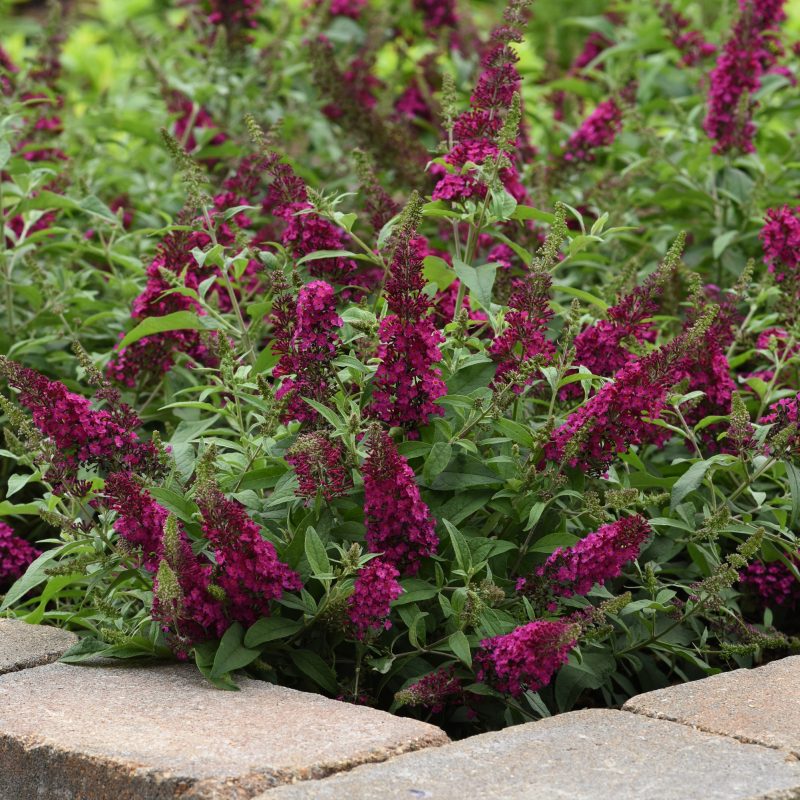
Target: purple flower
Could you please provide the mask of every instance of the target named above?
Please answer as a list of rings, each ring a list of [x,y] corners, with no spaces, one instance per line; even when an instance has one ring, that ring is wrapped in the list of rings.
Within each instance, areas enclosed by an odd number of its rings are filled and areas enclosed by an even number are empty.
[[[600,103],[592,113],[587,117],[579,128],[570,136],[563,155],[563,159],[568,162],[592,162],[595,157],[593,151],[601,147],[611,145],[622,128],[622,109],[613,97]]]
[[[646,520],[637,514],[603,526],[568,548],[557,548],[536,572],[537,577],[544,581],[549,592],[556,596],[570,597],[574,595],[585,595],[594,585],[619,576],[624,565],[638,556],[643,542],[653,532]]]
[[[509,301],[510,310],[505,317],[506,329],[493,340],[489,348],[489,353],[499,363],[494,381],[499,381],[509,372],[518,368],[523,362],[536,356],[542,356],[547,360],[551,359],[555,351],[555,346],[546,336],[548,324],[553,314],[549,305],[552,280],[550,274],[544,271],[529,271],[522,280],[517,281]]]
[[[567,660],[569,652],[577,642],[575,626],[558,621],[536,620],[520,627],[510,633],[483,640],[475,659],[479,667],[477,680],[489,683],[502,692],[518,697],[526,690],[537,691],[550,683],[554,674]]]
[[[11,386],[19,390],[19,402],[31,412],[33,423],[44,436],[50,439],[56,450],[59,465],[73,474],[79,465],[93,465],[103,470],[134,469],[144,473],[157,470],[158,457],[153,443],[141,441],[134,430],[142,423],[136,414],[126,405],[119,402],[119,396],[115,391],[107,389],[99,393],[108,401],[108,407],[96,410],[87,398],[69,391],[63,383],[50,380],[36,371],[4,358],[0,362],[0,368]]]
[[[346,493],[353,485],[349,469],[345,461],[345,454],[341,442],[331,440],[328,435],[322,432],[314,432],[300,436],[285,458],[293,467],[298,478],[300,495],[307,498],[315,498],[319,492],[325,500],[329,501]]]
[[[800,206],[793,207],[785,205],[781,208],[769,209],[766,214],[765,223],[759,235],[763,245],[764,261],[768,266],[769,273],[773,273],[777,282],[782,282],[789,278],[800,279],[798,268],[800,264]]]
[[[404,457],[400,456],[391,438],[383,431],[373,430],[369,442],[369,454],[362,469],[365,494],[366,540],[371,552],[383,553],[383,560],[399,569],[406,575],[416,574],[423,558],[429,557],[436,551],[438,539],[435,533],[435,523],[426,504],[422,501],[413,471]]]
[[[408,230],[400,234],[396,244],[385,289],[387,304],[391,313],[381,321],[379,332],[380,343],[376,354],[381,361],[373,381],[374,388],[371,412],[385,423],[414,431],[417,427],[428,424],[432,415],[443,415],[443,409],[435,404],[435,400],[445,395],[447,390],[439,368],[435,366],[442,358],[440,347],[445,337],[435,328],[429,299],[422,291],[425,283],[422,273],[426,243],[424,239],[413,237],[413,231]]]
[[[390,611],[390,605],[403,591],[398,582],[399,572],[394,566],[377,558],[368,562],[359,572],[356,578],[353,592],[348,599],[348,614],[357,638],[361,640],[371,631],[387,630],[391,628],[391,623],[388,618]]]
[[[29,565],[40,555],[41,551],[36,548],[28,542],[15,534],[12,528],[4,522],[0,522],[0,590],[9,586],[23,575]]]
[[[338,331],[343,322],[336,312],[333,286],[323,281],[315,281],[301,288],[295,305],[287,296],[276,299],[272,317],[275,328],[274,350],[281,356],[273,371],[274,378],[284,378],[275,398],[286,400],[286,409],[283,415],[284,422],[295,419],[314,424],[319,415],[303,398],[324,402],[331,393],[332,370],[331,363],[336,356],[340,342]]]
[[[790,569],[781,560],[768,563],[755,562],[747,565],[739,575],[740,584],[754,592],[764,606],[783,607],[792,610],[796,608],[800,599],[800,583]],[[800,566],[800,561],[796,555],[793,559],[795,566]]]
[[[217,488],[204,488],[197,501],[203,517],[202,532],[211,544],[217,565],[215,583],[224,591],[226,612],[230,619],[249,626],[260,618],[269,615],[271,601],[282,596],[284,591],[298,591],[302,586],[299,575],[279,560],[274,545],[262,537],[258,525],[249,517],[241,504],[224,496]]]
[[[704,122],[704,130],[714,142],[713,151],[717,154],[739,149],[746,154],[755,151],[753,140],[756,128],[752,118],[756,103],[751,97],[761,86],[761,76],[772,67],[775,61],[774,32],[785,16],[783,12],[784,0],[739,0],[741,14],[711,73],[708,101],[708,113]]]

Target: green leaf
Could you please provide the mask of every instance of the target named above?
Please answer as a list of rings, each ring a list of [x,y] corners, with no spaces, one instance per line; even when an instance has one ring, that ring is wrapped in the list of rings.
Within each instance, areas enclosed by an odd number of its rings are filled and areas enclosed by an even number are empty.
[[[9,142],[3,139],[0,143],[0,168],[4,167],[8,161],[11,154],[11,150]]]
[[[23,598],[26,594],[41,583],[48,579],[48,575],[45,571],[51,562],[60,551],[56,550],[47,550],[34,560],[28,567],[25,573],[11,586],[0,604],[0,611],[7,609]]]
[[[221,640],[215,655],[211,672],[212,678],[217,679],[236,670],[244,667],[251,663],[261,654],[259,650],[249,648],[244,645],[244,629],[240,623],[235,622],[227,630]]]
[[[693,464],[688,469],[675,483],[672,488],[670,506],[673,511],[687,495],[701,485],[705,476],[710,468],[717,465],[730,463],[734,458],[729,455],[721,454]]]
[[[120,348],[127,347],[143,338],[154,334],[178,330],[200,330],[204,328],[196,315],[184,310],[158,317],[146,318],[127,334],[119,344]]]
[[[475,268],[454,257],[453,261],[455,273],[470,291],[472,296],[485,308],[489,308],[491,304],[492,290],[496,276],[497,264],[486,264]]]
[[[525,205],[518,205],[511,216],[512,219],[519,220],[528,220],[532,219],[541,222],[552,224],[555,220],[554,214],[542,211],[533,207]]]
[[[319,576],[323,575],[328,576],[331,574],[331,565],[326,552],[326,549],[314,527],[310,526],[306,529],[305,538],[305,553],[312,571],[315,576]]]
[[[450,462],[452,455],[452,445],[447,442],[436,442],[431,449],[428,455],[423,468],[423,475],[428,484],[445,469]]]
[[[472,667],[472,660],[471,649],[467,638],[463,631],[456,631],[448,637],[448,644],[453,653],[468,667]]]
[[[586,291],[575,287],[563,285],[554,285],[552,289],[559,291],[588,303],[596,306],[605,311],[610,307],[605,301]]]
[[[470,550],[466,540],[456,526],[452,524],[449,520],[443,519],[442,521],[448,531],[455,555],[458,566],[465,572],[469,572],[472,566],[472,560]]]
[[[175,491],[165,488],[155,487],[149,490],[154,499],[181,520],[185,522],[192,522],[194,516],[198,511],[198,507],[192,500],[188,499],[183,495]]]
[[[560,547],[569,547],[579,541],[579,537],[569,533],[554,533],[546,535],[539,539],[529,548],[528,552],[550,554]]]
[[[712,247],[712,253],[714,260],[718,259],[727,248],[736,238],[739,232],[736,230],[732,230],[715,237]]]
[[[787,460],[783,462],[785,467],[791,496],[791,510],[789,519],[787,526],[792,530],[796,529],[800,515],[800,469]]]
[[[492,361],[488,361],[471,364],[460,369],[451,376],[447,382],[448,394],[453,395],[469,395],[476,389],[488,387],[493,379],[497,369],[497,364]]]
[[[89,636],[81,639],[64,653],[59,660],[64,663],[78,663],[99,655],[104,652],[109,648],[109,644]]]
[[[425,256],[423,263],[423,276],[426,282],[436,284],[437,288],[441,291],[451,285],[456,278],[456,275],[454,271],[445,260],[437,256]]]
[[[302,622],[282,617],[270,617],[261,619],[250,626],[245,635],[244,642],[245,647],[256,647],[267,642],[290,637],[303,628]]]
[[[330,694],[339,695],[339,688],[335,672],[318,654],[309,650],[292,650],[289,655],[296,667],[319,686]]]
[[[615,660],[609,653],[586,653],[579,663],[574,655],[570,656],[569,663],[562,667],[557,676],[555,683],[555,699],[560,711],[567,711],[571,709],[583,691],[587,689],[598,689],[604,684],[615,668]]]
[[[299,259],[296,263],[299,265],[311,261],[332,258],[342,258],[355,259],[365,261],[373,261],[373,259],[365,255],[345,250],[319,250],[308,254]]]

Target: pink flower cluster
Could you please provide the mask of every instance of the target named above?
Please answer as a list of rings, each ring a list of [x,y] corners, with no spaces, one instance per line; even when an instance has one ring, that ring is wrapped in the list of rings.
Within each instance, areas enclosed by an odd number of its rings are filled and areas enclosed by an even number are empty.
[[[368,562],[359,572],[356,578],[353,592],[348,599],[348,613],[356,638],[363,640],[370,631],[388,630],[392,627],[388,618],[390,613],[390,605],[403,591],[397,580],[399,573],[395,567],[376,557]]]
[[[368,0],[330,0],[329,13],[333,16],[344,16],[353,19],[358,19],[367,4]],[[326,0],[312,0],[318,7],[327,1]]]
[[[493,340],[489,348],[489,353],[498,363],[494,381],[500,381],[507,373],[516,369],[525,361],[536,356],[542,356],[547,360],[551,359],[555,351],[555,346],[546,336],[547,328],[553,313],[549,305],[552,279],[549,273],[542,271],[529,271],[524,278],[518,280],[509,300],[509,310],[505,319],[507,328]]]
[[[209,592],[213,585],[213,565],[194,553],[184,530],[180,528],[178,532],[177,552],[166,553],[163,544],[160,551],[161,558],[166,560],[177,579],[180,595],[176,602],[167,604],[162,601],[158,576],[154,577],[154,598],[151,613],[154,620],[160,622],[170,644],[179,659],[187,658],[189,650],[194,644],[222,636],[230,624],[224,604]]]
[[[273,315],[275,329],[274,350],[281,356],[273,371],[274,378],[284,378],[276,394],[278,400],[285,399],[286,407],[283,417],[285,422],[294,419],[310,423],[316,422],[319,415],[303,398],[322,402],[330,395],[331,363],[336,356],[340,341],[338,331],[343,322],[336,312],[333,286],[323,281],[315,281],[301,288],[294,308],[283,301],[274,308]]]
[[[621,297],[616,304],[607,310],[607,319],[601,319],[584,329],[575,339],[575,364],[587,367],[592,374],[611,377],[626,365],[638,357],[624,346],[624,342],[632,340],[639,343],[652,342],[655,337],[655,327],[649,318],[658,310],[655,301],[656,289],[652,280]],[[561,393],[563,397],[580,397],[582,393],[579,383],[566,385]]]
[[[783,607],[791,610],[795,609],[800,601],[800,582],[786,565],[781,560],[768,563],[755,562],[747,565],[739,576],[740,583],[755,594],[765,607]],[[795,565],[800,567],[800,560],[794,558]]]
[[[519,698],[525,690],[536,691],[548,685],[559,668],[567,662],[569,652],[577,642],[574,626],[558,621],[537,620],[514,629],[511,633],[483,640],[475,659],[479,667],[477,679],[495,686],[500,691]]]
[[[434,402],[446,394],[447,390],[439,368],[435,366],[442,358],[440,347],[445,337],[436,329],[430,312],[431,302],[424,293],[423,262],[426,243],[424,239],[413,237],[410,232],[404,232],[396,244],[384,293],[390,312],[380,323],[377,357],[381,360],[373,381],[372,413],[386,423],[412,431],[428,423],[433,415],[443,415],[444,410]]]
[[[281,242],[291,253],[294,258],[299,259],[315,251],[349,250],[346,234],[331,222],[313,211],[308,195],[308,190],[304,182],[288,164],[282,162],[278,153],[270,153],[259,166],[273,178],[262,204],[262,210],[273,215],[284,222],[284,228],[281,234]],[[339,257],[328,257],[310,261],[308,267],[311,275],[342,285],[369,285],[374,276],[368,274],[358,274],[356,263],[351,259]]]
[[[398,698],[409,705],[426,707],[433,714],[441,713],[448,704],[463,704],[464,698],[464,691],[452,668],[443,667],[427,675],[398,692]]]
[[[6,51],[0,45],[0,94],[8,96],[12,93],[14,86],[13,80],[14,76],[18,71],[18,69]]]
[[[404,457],[399,454],[391,438],[385,432],[375,430],[369,439],[369,453],[362,470],[365,494],[364,509],[366,521],[366,542],[372,552],[383,553],[383,560],[396,567],[405,575],[416,575],[423,558],[430,557],[436,551],[438,539],[435,533],[435,523],[426,504],[422,501],[413,471]]]
[[[781,208],[769,209],[766,214],[765,223],[759,235],[763,245],[765,262],[778,283],[789,279],[800,281],[800,215],[800,206],[793,207],[785,205]]]
[[[192,254],[192,249],[205,247],[212,241],[205,231],[176,231],[168,235],[161,244],[155,257],[147,269],[147,281],[144,291],[133,301],[131,313],[133,319],[163,316],[179,311],[191,310],[199,315],[206,313],[193,298],[174,290],[175,285],[197,290],[201,281],[213,274],[200,269]],[[215,364],[216,360],[196,330],[176,330],[144,337],[127,347],[115,350],[107,368],[108,376],[119,383],[134,389],[140,381],[147,382],[169,371],[173,366],[179,354],[185,354],[194,362],[208,366]],[[222,225],[217,235],[220,241],[229,245],[233,240],[233,233],[227,225]],[[227,309],[226,297],[217,289],[221,307]]]
[[[455,0],[413,0],[414,8],[423,14],[425,27],[431,34],[443,28],[454,27],[458,24],[458,16]]]
[[[785,0],[739,0],[740,16],[711,73],[708,101],[709,109],[704,124],[705,131],[714,142],[713,151],[721,154],[735,149],[747,153],[755,151],[753,140],[756,130],[752,117],[756,103],[751,97],[760,88],[762,75],[770,69],[775,61],[774,32],[785,17],[783,10]]]
[[[555,596],[570,597],[574,595],[585,595],[594,585],[619,576],[624,565],[638,556],[643,543],[652,532],[646,520],[638,514],[603,526],[571,546],[557,548],[536,572],[537,577],[545,580],[549,591]]]
[[[594,151],[598,148],[611,145],[622,128],[622,110],[616,99],[611,98],[601,102],[570,137],[567,143],[563,157],[565,162],[591,162],[595,159]]]
[[[286,457],[286,461],[292,465],[299,482],[299,494],[304,497],[314,499],[319,492],[325,500],[329,501],[346,493],[354,485],[345,458],[345,453],[340,441],[334,441],[322,431],[301,435]]]
[[[781,399],[769,407],[769,413],[764,415],[760,420],[760,424],[773,424],[772,433],[776,433],[780,430],[792,425],[796,425],[797,431],[788,445],[800,455],[800,393],[794,396]]]
[[[117,512],[117,516],[113,524],[114,531],[131,546],[141,552],[143,566],[153,572],[157,570],[161,555],[164,525],[168,516],[167,510],[155,501],[151,495],[131,472],[117,472],[107,476],[104,488],[105,504],[109,510]]]
[[[274,545],[262,537],[258,525],[249,517],[241,503],[227,498],[216,488],[206,488],[197,499],[203,517],[202,532],[211,544],[219,572],[216,582],[225,594],[226,611],[231,619],[249,625],[270,613],[270,602],[282,595],[284,591],[299,591],[302,585],[299,575],[279,560]]]
[[[237,44],[250,41],[249,31],[257,27],[256,16],[262,4],[261,0],[188,0],[187,5],[197,5],[206,16],[208,24],[217,28],[224,28],[228,43]],[[209,44],[213,43],[215,36],[210,36]]]
[[[443,160],[455,169],[449,173],[440,165],[435,165],[430,171],[439,179],[431,195],[434,200],[466,200],[473,197],[485,197],[487,188],[475,169],[465,168],[468,163],[480,165],[501,154],[495,139],[502,126],[504,114],[520,89],[521,79],[515,65],[518,59],[511,42],[520,42],[522,37],[520,30],[523,20],[516,17],[513,2],[505,14],[508,23],[493,30],[489,48],[480,61],[483,69],[471,97],[471,109],[458,116],[453,129],[454,145]],[[508,192],[521,203],[527,196],[515,166],[510,165],[500,170],[499,177]]]
[[[0,591],[9,586],[23,575],[28,566],[40,555],[40,551],[28,542],[15,534],[12,528],[4,522],[0,522]]]
[[[645,443],[652,434],[652,426],[643,417],[657,418],[665,406],[667,393],[674,381],[674,369],[682,339],[679,337],[671,343],[624,367],[592,397],[576,411],[572,413],[564,424],[555,430],[545,450],[546,459],[559,462],[569,454],[567,447],[577,435],[576,451],[567,458],[570,466],[600,473],[604,472],[616,454],[624,452],[632,445]]]
[[[120,403],[115,392],[107,392],[105,396],[110,401],[107,408],[95,409],[89,399],[69,391],[63,383],[49,379],[34,370],[4,359],[0,366],[10,385],[19,391],[19,402],[30,411],[35,425],[44,436],[51,440],[56,450],[59,463],[73,472],[79,465],[94,465],[101,469],[112,471],[122,468],[148,472],[156,469],[158,459],[154,444],[141,441],[135,431],[142,422],[128,406]]]
[[[668,31],[671,42],[682,53],[681,62],[686,66],[693,66],[716,52],[716,46],[706,41],[700,32],[695,30],[690,30],[691,22],[668,2],[660,2],[657,7],[659,13]]]

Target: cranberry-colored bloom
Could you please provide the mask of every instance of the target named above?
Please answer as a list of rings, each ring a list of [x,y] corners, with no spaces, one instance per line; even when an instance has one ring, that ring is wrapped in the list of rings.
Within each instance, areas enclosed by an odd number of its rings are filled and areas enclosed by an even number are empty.
[[[172,91],[167,98],[167,104],[169,112],[178,115],[174,125],[174,136],[190,153],[198,147],[196,132],[202,129],[214,129],[219,128],[207,109],[198,106],[189,98],[177,91]],[[209,145],[218,146],[225,143],[229,138],[227,134],[221,131],[211,138]],[[210,159],[206,158],[202,160],[209,168],[213,168],[217,163],[217,159]]]
[[[355,57],[342,73],[342,78],[348,89],[348,93],[355,103],[366,109],[373,109],[377,104],[376,92],[385,88],[383,83],[371,71],[372,65],[360,57]],[[323,112],[330,120],[338,120],[345,114],[338,105],[332,103],[323,107]]]
[[[354,486],[345,458],[345,453],[340,441],[334,441],[324,432],[314,432],[300,436],[285,458],[293,467],[298,478],[300,495],[307,498],[315,498],[319,492],[327,502],[346,493]]]
[[[500,381],[506,373],[516,369],[525,361],[537,356],[542,356],[548,361],[555,352],[555,345],[546,337],[547,327],[552,314],[549,304],[552,281],[550,274],[544,271],[529,271],[527,275],[517,283],[509,301],[510,310],[506,315],[507,328],[491,342],[489,351],[493,359],[499,362],[494,381]]]
[[[397,693],[396,700],[408,705],[425,707],[433,714],[441,713],[448,704],[463,704],[464,696],[464,691],[452,668],[443,667],[423,677]]]
[[[18,69],[11,59],[7,52],[0,45],[0,94],[7,96],[11,94],[14,88],[13,77],[18,71]]]
[[[616,99],[612,98],[600,103],[592,113],[587,117],[579,128],[570,136],[563,155],[563,159],[568,162],[591,162],[595,159],[594,151],[598,148],[611,145],[622,128],[622,110]]]
[[[753,140],[756,130],[752,117],[757,103],[751,97],[760,88],[762,75],[774,65],[776,54],[774,36],[775,30],[785,17],[783,10],[784,0],[739,0],[741,14],[710,75],[709,110],[704,123],[704,130],[714,142],[713,151],[721,154],[735,149],[747,153],[755,151]]]
[[[464,200],[474,197],[485,197],[487,188],[474,169],[464,169],[469,162],[481,166],[500,154],[495,139],[502,125],[504,116],[521,84],[521,78],[515,65],[519,59],[511,44],[522,40],[521,30],[525,19],[512,0],[504,15],[507,23],[493,30],[488,47],[481,60],[482,71],[471,97],[471,109],[458,117],[453,128],[454,147],[443,159],[457,170],[449,173],[442,165],[432,165],[431,172],[438,180],[432,195],[433,199]],[[527,194],[520,182],[517,166],[513,164],[500,170],[499,177],[506,189],[519,202],[526,202]]]
[[[356,638],[363,640],[369,631],[389,630],[391,626],[389,618],[391,602],[401,595],[403,590],[397,580],[400,572],[393,566],[377,558],[368,562],[359,572],[356,578],[353,592],[348,599],[348,613]]]
[[[163,601],[157,574],[154,580],[154,596],[151,615],[154,620],[160,623],[169,644],[180,659],[186,658],[190,649],[194,644],[211,639],[219,639],[230,625],[222,602],[210,594],[209,590],[213,583],[213,564],[193,552],[185,531],[181,527],[178,531],[177,551],[167,554],[162,544],[159,557],[166,561],[176,578],[181,595],[170,602]]]
[[[169,512],[158,503],[153,498],[131,472],[114,472],[106,478],[104,489],[105,503],[109,509],[118,513],[113,525],[114,531],[130,545],[141,552],[143,566],[154,573],[158,569],[165,523]]]
[[[374,431],[369,440],[369,453],[362,470],[365,494],[366,542],[372,552],[383,553],[383,560],[399,569],[406,575],[417,574],[423,558],[430,557],[436,551],[438,539],[435,533],[435,523],[426,504],[422,501],[413,471],[404,457],[399,454],[391,438],[384,431]]]
[[[716,46],[706,41],[701,33],[695,30],[690,30],[691,22],[668,2],[660,2],[656,7],[668,31],[671,42],[682,53],[681,62],[686,66],[692,66],[698,63],[703,59],[712,55],[716,52]]]
[[[448,393],[439,368],[435,366],[442,358],[440,347],[445,337],[434,327],[430,301],[424,293],[423,262],[426,245],[425,239],[414,238],[411,231],[405,231],[396,244],[385,289],[387,304],[392,313],[382,320],[379,330],[380,343],[376,354],[381,361],[373,381],[372,413],[386,423],[411,430],[429,423],[431,415],[443,415],[443,409],[435,404],[435,400]]]
[[[323,281],[314,281],[301,289],[293,310],[289,299],[283,297],[274,307],[272,320],[275,326],[274,350],[281,356],[273,371],[274,378],[284,378],[276,394],[278,400],[286,398],[286,409],[283,415],[284,422],[294,419],[311,423],[316,422],[319,414],[302,399],[306,397],[323,403],[331,391],[331,363],[336,356],[340,343],[338,329],[343,323],[336,312],[333,286]]]
[[[9,586],[23,575],[27,568],[42,552],[25,540],[15,534],[12,528],[4,522],[0,522],[0,591]]]
[[[248,32],[257,27],[256,17],[261,5],[261,0],[185,0],[181,5],[197,6],[199,11],[204,14],[207,24],[217,29],[224,29],[228,44],[237,45],[248,42],[253,38]],[[212,44],[217,36],[213,32],[208,38],[208,43]]]
[[[479,667],[477,680],[489,683],[502,692],[518,697],[526,690],[536,691],[548,685],[556,672],[567,660],[569,652],[577,642],[574,626],[558,621],[536,620],[516,629],[511,633],[483,640],[475,659]]]
[[[740,572],[739,579],[742,586],[752,591],[765,607],[783,607],[791,610],[795,609],[800,601],[800,582],[786,565],[781,560],[768,563],[756,562],[749,564]],[[793,560],[796,566],[800,566],[800,561],[796,555]]]
[[[119,402],[118,397],[109,392],[109,408],[95,409],[87,398],[69,391],[63,383],[50,380],[39,373],[12,361],[3,360],[1,368],[11,386],[19,390],[19,402],[30,411],[35,427],[54,444],[61,462],[74,468],[80,465],[95,465],[102,469],[113,471],[119,468],[128,468],[146,472],[155,469],[158,455],[153,444],[142,442],[134,431],[142,423],[129,407]]]
[[[792,397],[782,398],[768,408],[769,413],[763,416],[759,423],[773,425],[771,432],[773,434],[792,425],[796,426],[796,431],[792,439],[788,442],[788,446],[800,454],[800,393]]]
[[[262,537],[258,525],[249,517],[241,504],[224,496],[218,489],[212,488],[204,490],[197,500],[203,518],[202,531],[211,544],[218,567],[215,583],[224,591],[226,612],[231,619],[248,626],[270,613],[270,602],[282,596],[284,591],[299,591],[302,585],[299,575],[279,560],[274,545]]]
[[[368,0],[331,0],[329,8],[329,13],[333,16],[344,16],[353,19],[358,19],[367,4]],[[314,0],[316,5],[321,5],[326,0]]]
[[[449,27],[455,27],[458,22],[458,18],[455,0],[414,0],[413,4],[416,10],[423,14],[425,27],[430,34],[435,35],[439,29]]]
[[[570,466],[603,473],[616,454],[624,452],[632,445],[648,441],[653,426],[644,420],[645,416],[657,418],[665,406],[669,388],[675,383],[675,366],[682,353],[683,337],[679,337],[673,342],[622,368],[616,375],[614,380],[606,384],[592,397],[576,411],[555,431],[545,450],[546,459],[560,461],[568,454],[567,446],[577,436],[575,453],[569,454],[568,461]]]
[[[642,545],[652,531],[646,520],[637,514],[603,526],[571,546],[557,548],[537,571],[537,577],[546,581],[546,588],[555,596],[570,597],[574,595],[585,595],[594,585],[619,576],[624,565],[638,556]]]
[[[800,263],[800,206],[792,207],[785,205],[781,208],[769,209],[766,214],[765,223],[759,235],[763,245],[764,253],[764,261],[768,266],[769,271],[773,273],[777,282],[782,282],[790,277],[799,278],[798,270]]]

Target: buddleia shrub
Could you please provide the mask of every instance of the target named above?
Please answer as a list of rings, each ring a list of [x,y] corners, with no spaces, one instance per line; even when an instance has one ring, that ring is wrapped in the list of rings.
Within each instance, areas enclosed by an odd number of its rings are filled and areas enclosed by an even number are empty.
[[[26,67],[2,52],[4,250],[7,283],[3,351],[6,496],[0,540],[2,611],[29,621],[64,625],[82,634],[64,660],[165,657],[192,662],[217,687],[235,690],[239,673],[438,722],[458,736],[585,706],[616,705],[639,692],[788,654],[795,649],[800,495],[797,310],[800,284],[797,144],[790,131],[798,100],[785,4],[743,0],[733,17],[708,21],[672,4],[564,21],[559,9],[513,0],[502,15],[464,3],[312,3],[280,12],[257,3],[182,3],[175,13],[77,23],[118,44],[147,41],[158,58],[136,54],[127,93],[81,87],[79,64],[62,70],[52,37]],[[128,161],[115,145],[82,146],[107,130],[139,157]],[[548,31],[569,50],[569,58],[542,50]]]

